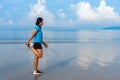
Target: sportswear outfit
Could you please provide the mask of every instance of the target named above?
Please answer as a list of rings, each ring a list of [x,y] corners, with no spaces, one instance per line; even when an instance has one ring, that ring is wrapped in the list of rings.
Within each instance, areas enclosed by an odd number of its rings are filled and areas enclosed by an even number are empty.
[[[43,33],[41,27],[41,26],[36,25],[34,28],[34,30],[37,30],[37,32],[34,38],[34,45],[33,45],[35,49],[42,49],[42,45],[43,37]]]

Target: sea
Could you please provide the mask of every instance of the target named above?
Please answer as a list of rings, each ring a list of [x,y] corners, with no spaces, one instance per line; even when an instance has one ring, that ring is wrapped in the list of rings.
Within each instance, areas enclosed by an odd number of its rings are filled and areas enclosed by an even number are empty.
[[[76,30],[63,30],[65,29],[61,30],[43,29],[43,40],[46,42],[120,42],[120,30],[106,30],[102,29],[92,30],[93,29],[90,30],[84,29],[80,30],[82,29]],[[18,42],[21,43],[26,41],[30,36],[32,34],[32,30],[0,30],[0,43],[13,42],[11,43],[15,42],[14,43]]]

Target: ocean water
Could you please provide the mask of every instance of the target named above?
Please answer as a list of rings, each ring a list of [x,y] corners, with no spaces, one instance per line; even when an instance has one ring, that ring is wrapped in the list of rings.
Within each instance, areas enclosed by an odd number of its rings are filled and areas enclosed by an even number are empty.
[[[44,41],[49,42],[120,42],[120,30],[67,30],[69,31],[65,30],[59,30],[61,31],[56,30],[58,31],[54,30],[43,30],[43,32],[44,38],[43,36]],[[32,32],[32,30],[15,30],[17,31],[13,30],[8,30],[4,31],[0,31],[0,40],[1,44],[3,42],[25,42],[31,34]]]

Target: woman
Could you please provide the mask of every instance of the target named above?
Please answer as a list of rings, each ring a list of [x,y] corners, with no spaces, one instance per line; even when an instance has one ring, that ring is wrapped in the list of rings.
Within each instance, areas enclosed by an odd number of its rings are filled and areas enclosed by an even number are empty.
[[[37,17],[36,24],[36,25],[32,33],[32,34],[26,42],[26,45],[33,51],[34,55],[34,70],[33,74],[41,74],[41,73],[38,69],[38,62],[39,58],[42,58],[43,54],[42,47],[42,43],[47,49],[48,45],[44,42],[43,41],[43,35],[41,27],[42,27],[43,23],[43,20],[40,16],[38,19]],[[34,37],[34,44],[32,45],[31,46],[30,42]]]

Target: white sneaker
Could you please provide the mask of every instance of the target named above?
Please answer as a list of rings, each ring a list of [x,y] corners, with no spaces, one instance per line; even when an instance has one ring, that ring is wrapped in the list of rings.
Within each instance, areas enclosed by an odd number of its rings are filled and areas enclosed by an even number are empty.
[[[33,46],[33,43],[29,43],[28,46],[30,49],[30,46]]]
[[[38,71],[34,71],[33,74],[36,75],[42,74],[42,72]]]
[[[30,46],[33,46],[33,43],[30,43]]]

